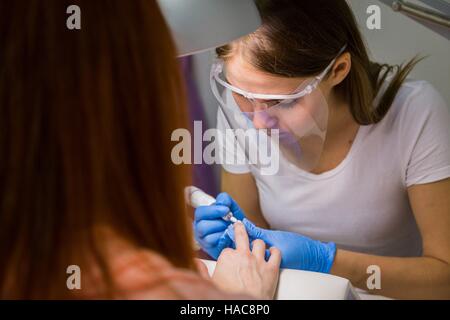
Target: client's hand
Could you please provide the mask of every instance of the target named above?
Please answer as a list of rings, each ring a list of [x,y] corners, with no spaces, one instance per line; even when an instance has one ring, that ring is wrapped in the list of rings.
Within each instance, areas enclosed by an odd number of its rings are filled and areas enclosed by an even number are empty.
[[[249,239],[244,226],[241,222],[234,223],[234,233],[236,248],[235,250],[228,248],[224,249],[218,259],[214,273],[211,280],[222,290],[235,293],[245,293],[260,299],[273,299],[278,282],[279,270],[281,259],[281,255],[279,250],[275,248],[270,248],[270,256],[266,262],[265,258],[266,244],[261,240],[255,240],[252,244],[252,249],[249,248]]]

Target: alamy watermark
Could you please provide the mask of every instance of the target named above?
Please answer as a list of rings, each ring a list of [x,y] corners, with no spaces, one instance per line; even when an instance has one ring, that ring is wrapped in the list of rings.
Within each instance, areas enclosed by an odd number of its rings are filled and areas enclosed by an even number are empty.
[[[366,27],[370,30],[381,30],[381,9],[379,5],[374,5],[367,6],[366,13],[368,16],[366,20]],[[69,5],[66,10],[66,14],[70,14],[69,15],[66,21],[66,27],[70,30],[81,30],[81,8],[77,5]]]
[[[371,5],[367,7],[366,13],[369,15],[366,21],[366,27],[370,30],[381,30],[381,9],[379,5]]]
[[[81,10],[79,6],[75,5],[69,5],[66,10],[66,14],[70,14],[69,15],[66,21],[66,27],[70,30],[80,30],[81,28]]]
[[[370,265],[369,267],[368,265],[366,272],[371,275],[367,278],[366,284],[368,289],[371,290],[381,290],[381,268],[377,265]]]
[[[194,124],[193,138],[190,131],[182,128],[174,130],[171,136],[171,142],[178,142],[172,149],[171,156],[172,162],[177,165],[186,164],[206,164],[210,165],[214,164],[227,165],[257,165],[262,175],[274,175],[278,173],[279,169],[279,130],[277,129],[209,129],[203,132],[202,121],[195,121]]]
[[[66,281],[66,285],[69,290],[80,290],[81,288],[81,270],[79,266],[77,265],[69,265],[66,270],[66,273],[70,276],[68,276]]]

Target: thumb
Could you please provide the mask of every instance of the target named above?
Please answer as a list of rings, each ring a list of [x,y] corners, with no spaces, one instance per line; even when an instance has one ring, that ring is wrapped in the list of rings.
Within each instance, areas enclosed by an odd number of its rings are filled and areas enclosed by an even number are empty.
[[[227,239],[229,239],[229,244],[226,246],[233,249],[235,249],[236,248],[235,239],[234,224],[230,224],[226,230],[225,230],[224,234],[225,234]]]
[[[236,202],[229,194],[225,193],[221,193],[217,196],[216,201],[216,205],[220,205],[228,207],[235,217],[239,220],[243,220],[245,216],[238,204]]]
[[[234,240],[231,236],[227,228],[219,240],[217,246],[217,248],[221,251],[226,248],[229,247]]]
[[[244,218],[243,221],[243,223],[245,227],[250,238],[255,239],[260,239],[267,243],[267,230],[265,230],[256,226],[250,221],[248,219]]]

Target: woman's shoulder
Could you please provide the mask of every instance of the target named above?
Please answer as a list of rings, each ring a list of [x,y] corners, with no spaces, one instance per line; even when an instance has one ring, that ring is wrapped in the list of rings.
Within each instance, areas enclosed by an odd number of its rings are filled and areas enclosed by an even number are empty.
[[[201,277],[195,272],[190,270],[178,268],[174,266],[166,259],[160,255],[149,250],[140,250],[131,254],[125,259],[121,261],[115,266],[114,277],[121,298],[130,299],[222,299],[226,296],[221,292],[209,281]]]
[[[428,81],[406,80],[399,90],[389,112],[382,121],[374,126],[380,145],[391,147],[390,157],[395,153],[399,161],[400,166],[402,176],[405,186],[434,182],[448,177],[450,161],[450,113],[446,102],[439,92]]]
[[[448,112],[448,107],[443,97],[432,84],[427,81],[421,80],[413,80],[407,79],[400,88],[398,96],[395,100],[399,105],[403,105],[402,112],[406,114],[417,115],[415,114],[421,115],[428,114],[432,112]]]
[[[409,131],[421,128],[430,121],[440,123],[448,126],[449,112],[447,104],[441,95],[429,81],[408,79],[401,85],[398,91],[390,109],[382,123],[395,129],[401,134],[405,134]]]
[[[138,248],[108,228],[101,227],[97,231],[103,240],[100,246],[103,251],[108,272],[112,285],[114,298],[127,299],[165,299],[169,300],[190,299],[226,299],[226,295],[217,289],[212,282],[202,277],[196,271],[175,267],[165,256],[146,248]],[[89,299],[105,298],[105,279],[101,274],[97,263],[92,263],[88,272],[82,279],[82,289],[78,298]]]

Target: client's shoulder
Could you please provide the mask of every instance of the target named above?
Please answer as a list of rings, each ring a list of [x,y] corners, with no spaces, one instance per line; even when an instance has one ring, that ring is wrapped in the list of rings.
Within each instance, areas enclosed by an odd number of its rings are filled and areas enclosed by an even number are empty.
[[[186,299],[223,299],[224,295],[210,282],[192,270],[175,267],[169,260],[157,252],[144,248],[137,247],[108,229],[101,229],[100,233],[102,240],[100,247],[103,251],[109,277],[111,281],[113,292],[111,292],[114,298],[127,299],[167,299],[171,300]],[[92,263],[94,267],[82,281],[81,298],[101,298],[106,297],[106,284],[104,274],[101,273],[97,263]]]

